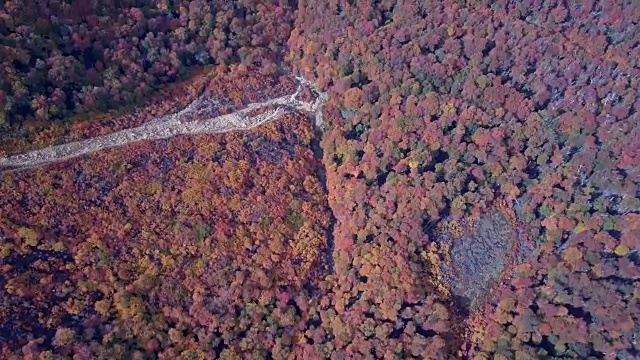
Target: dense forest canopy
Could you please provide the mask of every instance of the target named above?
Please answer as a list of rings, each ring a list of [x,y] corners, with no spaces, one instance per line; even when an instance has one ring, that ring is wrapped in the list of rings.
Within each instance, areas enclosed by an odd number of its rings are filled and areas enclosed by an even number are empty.
[[[174,81],[186,75],[189,67],[200,65],[237,63],[256,64],[272,72],[275,60],[282,57],[291,26],[293,10],[286,1],[261,4],[256,2],[214,1],[104,1],[90,0],[56,1],[19,0],[5,2],[0,11],[0,124],[19,124],[30,120],[53,121],[69,117],[77,113],[108,109],[142,100],[162,84]]]
[[[640,357],[640,100],[640,7],[635,1],[390,1],[90,1],[7,1],[0,8],[0,112],[4,153],[116,131],[174,111],[204,93],[226,101],[224,112],[239,109],[250,100],[293,92],[284,75],[298,74],[328,92],[322,132],[307,115],[299,112],[248,131],[145,142],[23,171],[0,173],[0,284],[7,295],[0,299],[0,357],[11,359],[295,359],[578,359],[635,359]],[[136,112],[111,119],[98,113],[138,103]]]

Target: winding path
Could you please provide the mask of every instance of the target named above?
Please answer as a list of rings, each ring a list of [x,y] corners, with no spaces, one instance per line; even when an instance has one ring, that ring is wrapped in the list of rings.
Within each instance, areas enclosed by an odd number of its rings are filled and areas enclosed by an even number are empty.
[[[109,134],[75,142],[52,146],[0,159],[0,170],[13,171],[76,157],[102,150],[126,145],[133,142],[168,138],[180,135],[230,132],[236,130],[246,130],[277,119],[296,110],[314,114],[315,125],[320,128],[323,124],[322,109],[328,98],[327,94],[318,90],[308,81],[300,77],[295,77],[298,82],[297,90],[292,94],[257,103],[251,103],[244,108],[229,114],[203,119],[183,121],[185,117],[204,115],[219,106],[216,100],[202,96],[195,100],[181,111],[169,115],[154,119],[140,126],[119,131]],[[310,88],[316,98],[311,102],[301,101],[296,98],[305,86]],[[252,116],[251,113],[264,108],[268,108],[264,112]]]

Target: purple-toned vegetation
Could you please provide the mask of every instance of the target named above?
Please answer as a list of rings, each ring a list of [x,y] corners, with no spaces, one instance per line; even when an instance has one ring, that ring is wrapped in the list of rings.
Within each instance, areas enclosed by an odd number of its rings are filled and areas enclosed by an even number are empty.
[[[71,14],[23,25],[44,13],[74,8],[60,4],[19,15],[14,2],[6,2],[0,13],[0,32],[16,49],[1,68],[0,101],[10,122],[72,109],[89,110],[104,96],[115,102],[133,100],[158,84],[178,78],[182,68],[199,61],[215,64],[213,81],[204,74],[196,77],[193,94],[210,90],[217,79],[233,79],[218,97],[243,104],[254,96],[287,89],[286,81],[276,78],[281,58],[293,70],[328,91],[324,131],[317,141],[309,119],[296,116],[247,133],[153,142],[14,175],[2,175],[0,283],[10,296],[2,299],[0,337],[15,328],[17,342],[3,343],[0,354],[8,358],[174,358],[375,359],[415,358],[532,359],[632,359],[640,357],[640,187],[639,38],[640,8],[632,1],[304,1],[265,6],[244,0],[231,8],[202,1],[151,2],[143,9],[86,8],[86,22]],[[39,74],[31,43],[39,41],[37,27],[53,28],[59,33],[45,43],[47,78],[43,89],[19,86]],[[96,45],[111,59],[93,73],[72,52]],[[96,83],[79,85],[79,75]],[[323,172],[314,156],[322,153]],[[323,196],[334,215],[332,223]]]

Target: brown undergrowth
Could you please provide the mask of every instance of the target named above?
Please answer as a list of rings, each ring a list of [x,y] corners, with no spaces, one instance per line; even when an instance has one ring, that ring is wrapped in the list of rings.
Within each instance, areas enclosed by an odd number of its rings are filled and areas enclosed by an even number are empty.
[[[525,236],[526,232],[525,224],[517,221],[515,212],[505,199],[500,199],[484,213],[458,219],[446,218],[435,224],[432,235],[433,240],[420,254],[425,261],[428,272],[428,282],[451,302],[452,312],[458,319],[456,342],[460,343],[459,356],[473,357],[472,345],[480,339],[484,330],[489,306],[487,302],[499,287],[509,282],[513,274],[514,267],[532,257],[534,248],[530,240]]]

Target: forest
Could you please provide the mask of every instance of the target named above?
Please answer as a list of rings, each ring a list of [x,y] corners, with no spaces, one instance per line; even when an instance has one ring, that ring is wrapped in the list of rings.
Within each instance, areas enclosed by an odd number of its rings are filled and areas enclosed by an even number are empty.
[[[304,77],[328,94],[320,129],[306,113],[296,112],[250,130],[139,142],[29,169],[0,172],[0,358],[8,359],[635,359],[640,357],[640,97],[640,6],[632,0],[583,1],[535,0],[354,1],[54,0],[6,1],[0,7],[0,157],[127,129],[183,108],[204,92],[221,100],[220,114],[293,91],[288,74]]]

